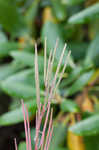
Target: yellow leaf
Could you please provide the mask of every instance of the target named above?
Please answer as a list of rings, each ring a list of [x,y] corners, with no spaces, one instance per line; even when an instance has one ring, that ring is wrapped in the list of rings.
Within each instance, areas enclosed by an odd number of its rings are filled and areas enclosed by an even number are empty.
[[[56,22],[55,21],[55,20],[52,14],[52,12],[51,7],[46,7],[45,9],[44,7],[43,14],[43,23],[47,22],[48,21]]]
[[[73,133],[70,131],[68,131],[67,136],[67,143],[69,150],[85,150],[85,146],[83,141],[83,137],[82,136],[78,136]],[[71,120],[70,125],[71,125],[75,124],[76,120],[75,119],[75,115],[74,114],[70,114],[70,122]]]
[[[82,105],[82,111],[94,112],[92,111],[94,111],[93,104],[89,98],[87,97],[89,96],[86,96]]]
[[[93,85],[99,77],[99,69],[97,69],[91,78],[88,83],[88,85]]]
[[[99,2],[99,0],[89,0],[85,1],[85,6],[87,7],[92,5],[98,2]]]
[[[67,142],[69,149],[70,150],[85,150],[85,147],[83,142],[83,138],[80,136],[78,136],[73,133],[69,131],[68,132]]]

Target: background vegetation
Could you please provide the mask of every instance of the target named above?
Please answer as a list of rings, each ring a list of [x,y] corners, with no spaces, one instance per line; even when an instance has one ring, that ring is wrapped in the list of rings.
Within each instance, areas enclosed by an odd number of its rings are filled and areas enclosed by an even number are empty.
[[[69,61],[69,64],[64,74],[63,79],[55,96],[55,99],[52,104],[54,108],[54,114],[53,118],[54,122],[54,131],[50,150],[99,150],[99,1],[97,0],[28,0],[0,0],[0,115],[0,149],[14,149],[13,144],[13,138],[16,137],[18,142],[18,150],[25,150],[23,116],[21,106],[21,100],[22,98],[27,105],[31,122],[32,147],[34,144],[33,140],[35,132],[35,124],[34,124],[36,108],[35,80],[34,75],[34,45],[35,41],[38,43],[40,82],[40,89],[41,99],[43,100],[44,93],[43,74],[43,42],[45,37],[47,37],[47,46],[48,56],[50,51],[54,46],[57,38],[60,38],[53,70],[53,74],[56,69],[56,65],[60,57],[61,52],[65,42],[67,43],[67,51],[71,49],[71,57]]]

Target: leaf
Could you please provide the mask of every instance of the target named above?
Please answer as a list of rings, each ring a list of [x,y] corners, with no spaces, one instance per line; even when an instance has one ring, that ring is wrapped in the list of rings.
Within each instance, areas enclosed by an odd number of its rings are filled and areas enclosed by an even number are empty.
[[[12,33],[16,33],[20,32],[19,33],[24,30],[25,22],[19,10],[16,6],[15,4],[11,3],[10,4],[7,0],[6,3],[4,0],[0,0],[0,22],[5,30]]]
[[[92,104],[90,97],[89,99],[88,95],[85,95],[83,99],[82,106],[81,107],[83,112],[94,112],[94,108],[93,103]]]
[[[0,44],[0,58],[2,58],[6,56],[8,56],[11,51],[16,50],[22,47],[23,46],[16,42],[3,42],[1,43]]]
[[[0,43],[6,42],[8,40],[4,32],[0,31]]]
[[[88,43],[86,42],[78,42],[74,41],[76,42],[70,42],[68,43],[68,47],[71,51],[73,57],[75,61],[79,61],[83,60],[86,54],[87,49],[88,47]]]
[[[2,126],[6,126],[18,123],[23,122],[24,118],[23,117],[22,107],[21,106],[16,109],[8,112],[0,116],[0,125]],[[37,106],[36,105],[36,101],[30,101],[24,104],[28,105],[27,106],[29,114],[29,117],[33,116],[33,114],[35,114]]]
[[[41,37],[42,35],[42,38],[43,42],[46,36],[47,38],[47,47],[49,52],[52,48],[52,51],[54,49],[57,38],[59,38],[59,42],[56,54],[56,58],[59,62],[59,59],[63,49],[65,43],[64,43],[61,32],[61,29],[58,24],[53,23],[49,21],[47,22],[43,25],[42,32]],[[64,58],[63,63],[64,63],[66,56],[68,52],[67,50],[65,53],[66,54]]]
[[[65,147],[57,147],[53,150],[69,150]]]
[[[37,14],[38,9],[38,5],[40,0],[37,0],[33,1],[30,7],[27,11],[25,17],[27,22],[31,27],[32,25],[32,24],[34,21]]]
[[[64,88],[64,87],[69,85],[73,83],[71,82],[73,82],[77,79],[80,78],[78,77],[85,73],[91,68],[93,67],[89,64],[90,65],[87,65],[83,66],[85,65],[80,66],[76,66],[76,68],[75,68],[69,73],[67,78],[63,80],[64,81],[60,84],[60,88]]]
[[[19,147],[18,145],[18,150],[26,150],[26,142],[20,142]]]
[[[34,78],[35,79],[33,70],[31,68],[30,70],[26,70],[18,73],[12,76],[11,76],[2,82],[1,86],[4,91],[10,95],[18,98],[29,99],[33,98],[32,99],[36,96],[35,86],[35,82]],[[40,84],[42,88],[43,86],[43,76],[40,76]]]
[[[86,149],[87,150],[93,150],[95,147],[95,150],[99,150],[99,145],[98,138],[99,140],[99,135],[94,135],[96,136],[88,136],[84,137],[84,141]]]
[[[76,134],[69,130],[67,132],[67,140],[68,148],[71,150],[85,150],[84,142],[83,141],[83,137],[81,136],[76,135]],[[70,121],[69,126],[71,126],[75,124],[76,122],[75,114],[74,113],[70,113],[69,116]]]
[[[20,63],[14,62],[11,63],[6,65],[2,65],[0,68],[0,84],[1,82],[2,81],[4,80],[11,75],[19,70],[19,69],[23,66],[18,64]]]
[[[85,150],[84,142],[83,141],[83,137],[75,135],[75,134],[70,131],[68,131],[67,142],[68,142],[68,146],[69,150]]]
[[[86,0],[63,0],[63,3],[69,5],[76,5],[85,1]]]
[[[64,80],[66,81],[62,80],[65,81],[61,83],[60,86],[60,87],[64,88],[63,87],[68,85],[74,81],[76,78],[77,80],[77,77],[81,74],[82,70],[83,69],[79,66],[77,67],[75,67],[77,68],[72,70],[72,71],[67,78],[67,79]]]
[[[54,150],[70,150],[65,147],[55,147]]]
[[[92,75],[93,75],[94,71],[92,69],[92,71],[85,73],[80,76],[78,80],[73,83],[72,86],[71,86],[68,88],[67,89],[65,92],[65,96],[71,95],[81,90],[88,82]]]
[[[87,136],[95,135],[99,134],[99,115],[95,115],[91,117],[90,117],[87,119],[83,120],[76,124],[70,127],[69,130],[70,131],[76,134],[76,135]]]
[[[97,3],[87,8],[76,14],[75,14],[69,18],[68,23],[73,24],[82,24],[87,22],[88,23],[90,21],[92,21],[97,18],[98,20],[99,16],[99,3]]]
[[[33,67],[34,65],[34,54],[27,52],[23,52],[19,51],[21,52],[17,51],[13,51],[10,53],[13,58],[18,61],[28,66]]]
[[[58,148],[56,147],[60,147],[59,146],[63,140],[64,138],[65,140],[66,132],[66,127],[64,125],[60,124],[56,124],[55,126],[54,124],[53,133],[52,140],[50,144],[50,148],[48,149],[52,150]],[[58,131],[58,132],[57,133],[57,131]],[[59,139],[59,137],[60,137],[60,138]]]
[[[63,4],[62,1],[56,0],[51,0],[52,4],[52,8],[53,12],[57,19],[61,21],[65,20],[67,15],[66,12],[66,5]]]
[[[88,84],[91,85],[96,82],[99,76],[99,69],[96,69],[93,75],[89,81]]]
[[[77,104],[73,101],[69,99],[67,99],[63,101],[60,106],[62,111],[65,112],[79,112],[80,110],[80,109]]]
[[[12,53],[11,51],[11,56],[18,61],[23,64],[27,66],[34,67],[34,61],[35,55],[29,52],[23,52],[19,51],[21,52],[17,51],[13,51]],[[42,56],[38,55],[38,59],[39,71],[42,72],[43,72],[44,61]]]
[[[46,7],[45,7],[42,14],[42,18],[43,24],[47,22],[48,21],[55,22],[55,19],[52,13],[52,10],[50,6]]]
[[[99,66],[99,60],[98,62],[99,56],[99,46],[98,48],[99,40],[99,34],[97,34],[95,38],[91,43],[89,46],[89,48],[88,48],[85,60],[85,64],[89,64],[93,63],[97,66]]]
[[[42,34],[41,34],[43,41],[46,36],[47,38],[47,46],[49,50],[54,48],[55,44],[57,38],[59,37],[60,39],[59,48],[58,46],[59,50],[60,51],[61,51],[64,45],[63,38],[62,40],[61,30],[59,29],[59,25],[56,24],[49,21],[47,22],[43,25]]]

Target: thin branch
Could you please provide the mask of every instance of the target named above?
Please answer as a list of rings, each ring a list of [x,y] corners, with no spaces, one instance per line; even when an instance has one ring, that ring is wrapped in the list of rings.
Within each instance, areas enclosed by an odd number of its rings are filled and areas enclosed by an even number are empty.
[[[46,59],[47,55],[46,52],[47,48],[46,44],[47,38],[45,38],[44,45],[44,82],[45,84],[46,76]]]
[[[53,95],[53,91],[55,87],[56,80],[58,75],[58,71],[59,72],[62,61],[64,54],[64,53],[66,49],[66,45],[65,43],[61,56],[60,57],[59,64],[58,64],[56,72],[52,83],[50,94],[48,100],[49,101],[51,101]]]
[[[27,150],[29,150],[29,145],[28,138],[28,134],[27,123],[25,115],[25,109],[24,104],[22,99],[22,107],[24,119],[24,123],[25,131],[26,140],[26,144]]]
[[[52,51],[51,49],[48,61],[48,66],[46,78],[45,85],[45,96],[44,105],[46,108],[48,94],[49,92],[49,86],[50,88],[49,81],[49,76],[51,65]]]
[[[48,118],[50,110],[50,102],[48,102],[47,108],[47,112],[45,121],[43,130],[41,139],[40,144],[41,145],[43,145],[44,141],[44,137],[47,124],[48,120]]]
[[[65,63],[62,71],[59,77],[59,79],[54,90],[54,94],[52,95],[54,95],[59,85],[65,71],[68,61],[70,57],[71,51],[69,51],[68,55],[67,55]]]
[[[48,82],[50,83],[51,78],[52,76],[52,72],[54,60],[56,52],[56,50],[58,46],[58,40],[57,38],[56,42],[53,53],[52,60],[50,63],[49,72],[49,77]],[[49,83],[48,86],[50,86]]]
[[[52,128],[50,132],[49,138],[46,150],[50,149],[49,148],[50,143],[51,141],[53,130],[53,125]]]
[[[51,49],[48,61],[48,66],[46,78],[45,85],[45,87],[47,87],[49,83],[49,75],[51,64],[52,52],[52,51]]]
[[[40,91],[39,82],[39,78],[38,65],[38,61],[37,48],[37,44],[35,44],[35,76],[36,90],[37,102],[38,112],[40,116]]]
[[[14,140],[15,146],[15,150],[18,150],[17,146],[16,137]]]
[[[45,147],[44,145],[44,150],[46,150],[47,146],[50,133],[50,132],[52,125],[52,121],[53,109],[51,111],[50,118],[49,125],[46,138]]]
[[[46,108],[46,105],[48,101],[48,95],[50,86],[50,82],[52,74],[52,70],[55,56],[56,50],[58,46],[58,40],[60,39],[57,38],[56,42],[53,53],[52,55],[52,50],[50,53],[48,62],[48,66],[46,79],[45,86],[45,100],[44,105]],[[52,61],[51,59],[52,57]]]
[[[31,143],[31,136],[30,129],[29,118],[27,106],[25,104],[26,112],[27,120],[28,130],[28,134],[29,146],[29,150],[32,150]]]
[[[37,124],[36,125],[36,130],[35,143],[35,150],[39,149],[38,148],[38,144],[39,140],[38,142],[40,130],[41,122],[45,112],[45,108],[43,107],[42,108],[42,112],[41,110],[39,118],[37,117],[38,115],[37,113],[36,120]]]

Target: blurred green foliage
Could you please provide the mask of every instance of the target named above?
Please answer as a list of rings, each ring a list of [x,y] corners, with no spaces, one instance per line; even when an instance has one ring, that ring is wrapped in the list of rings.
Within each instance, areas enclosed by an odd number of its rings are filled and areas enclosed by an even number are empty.
[[[55,110],[54,121],[54,125],[55,127],[52,141],[50,149],[53,150],[59,149],[60,150],[69,150],[67,139],[68,135],[68,130],[72,132],[76,135],[81,135],[84,139],[85,150],[90,150],[94,148],[95,150],[99,150],[99,146],[97,138],[99,134],[99,110],[97,109],[99,105],[99,37],[99,1],[81,0],[12,0],[0,0],[0,95],[5,93],[11,97],[11,102],[9,105],[8,111],[0,116],[0,126],[14,125],[18,123],[23,122],[23,117],[20,100],[23,99],[27,105],[31,119],[32,121],[35,116],[36,108],[35,79],[34,72],[34,43],[37,42],[38,46],[38,52],[39,54],[38,59],[40,78],[40,91],[41,99],[43,100],[44,93],[43,72],[43,58],[44,38],[47,37],[47,57],[50,51],[55,45],[56,39],[59,38],[58,49],[57,49],[55,61],[53,69],[53,73],[55,72],[57,63],[58,63],[62,49],[66,41],[67,47],[66,56],[69,50],[71,50],[71,56],[66,70],[62,81],[61,82],[56,94],[60,97],[59,101],[56,95],[56,100],[53,104]],[[72,126],[68,125],[70,120],[69,115],[71,113],[75,116],[79,114],[81,119],[76,118],[76,123]],[[25,149],[25,142],[20,142],[19,146],[19,150]],[[92,104],[93,109],[89,111],[90,103]],[[89,102],[87,103],[86,97],[88,96]],[[2,103],[3,99],[0,99],[0,106]],[[83,101],[85,102],[83,107]],[[75,149],[69,149],[71,150],[76,150]],[[57,107],[59,108],[57,111]],[[59,120],[57,119],[59,116]]]

